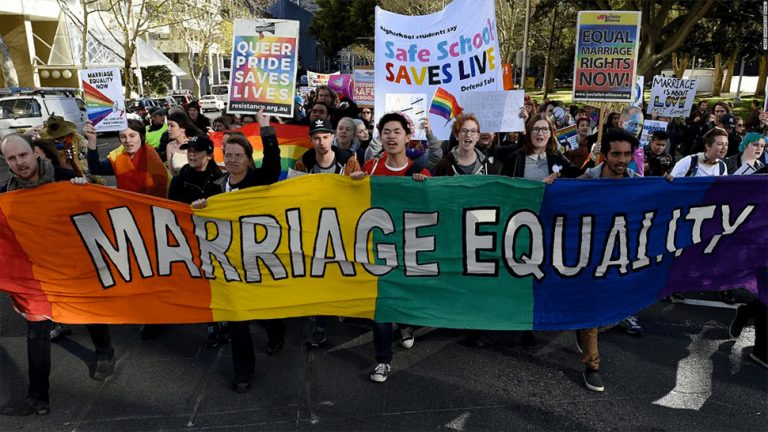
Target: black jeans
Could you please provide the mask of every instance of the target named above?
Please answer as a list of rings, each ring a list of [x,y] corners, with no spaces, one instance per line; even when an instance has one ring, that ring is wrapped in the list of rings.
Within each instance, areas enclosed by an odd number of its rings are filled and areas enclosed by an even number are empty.
[[[51,367],[51,347],[50,332],[54,323],[48,320],[42,321],[27,321],[28,328],[27,347],[29,382],[28,397],[49,402],[49,378]],[[86,325],[95,348],[96,360],[106,360],[114,357],[114,350],[111,343],[111,339],[108,326],[104,324]]]
[[[755,333],[755,339],[753,351],[755,354],[765,360],[768,347],[768,307],[758,299],[754,299],[749,303],[741,307],[741,309],[748,321],[750,319],[754,319]]]
[[[375,350],[375,358],[377,363],[391,363],[393,357],[392,346],[394,335],[393,326],[391,322],[383,323],[375,321],[372,321],[373,338]]]
[[[235,375],[241,377],[250,377],[255,371],[255,356],[252,337],[250,331],[250,325],[252,321],[234,321],[228,323],[231,330],[231,341],[233,368]],[[274,344],[283,339],[286,329],[286,324],[284,319],[274,319],[270,320],[259,320],[257,321],[267,332],[269,346]]]

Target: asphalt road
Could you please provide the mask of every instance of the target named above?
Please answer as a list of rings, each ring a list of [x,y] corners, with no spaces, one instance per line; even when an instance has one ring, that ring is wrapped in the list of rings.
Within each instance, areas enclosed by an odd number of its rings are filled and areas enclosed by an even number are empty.
[[[201,346],[206,334],[204,325],[169,325],[155,339],[141,340],[136,325],[111,326],[117,360],[116,373],[103,384],[89,379],[87,363],[93,354],[86,328],[75,325],[73,334],[52,345],[51,414],[24,418],[0,417],[0,430],[51,431],[183,430],[398,431],[423,430],[479,431],[483,430],[686,431],[766,431],[768,407],[768,371],[748,359],[755,330],[749,326],[738,340],[729,340],[727,328],[734,309],[658,303],[639,313],[645,331],[642,337],[629,336],[617,327],[600,334],[601,368],[607,391],[601,394],[586,390],[581,379],[581,368],[572,332],[537,332],[538,345],[522,348],[517,332],[486,332],[486,348],[466,347],[462,330],[419,328],[413,349],[396,348],[392,374],[386,383],[378,384],[367,380],[374,361],[370,325],[362,320],[331,320],[328,345],[310,352],[302,342],[311,333],[308,319],[290,319],[284,350],[272,358],[264,353],[265,333],[254,324],[253,335],[257,349],[257,371],[250,394],[237,394],[228,388],[232,375],[229,345],[208,351]],[[26,394],[26,327],[3,295],[0,314],[0,402]],[[714,300],[712,293],[698,296]]]

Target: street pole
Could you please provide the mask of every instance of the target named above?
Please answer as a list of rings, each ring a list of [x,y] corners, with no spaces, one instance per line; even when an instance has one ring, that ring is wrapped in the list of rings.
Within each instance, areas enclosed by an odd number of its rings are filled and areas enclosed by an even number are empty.
[[[521,87],[523,90],[525,89],[526,73],[527,64],[528,44],[529,27],[530,7],[530,0],[526,0],[526,10],[525,25],[524,34],[523,53],[521,65]]]
[[[741,62],[739,78],[737,86],[737,90],[736,95],[734,99],[734,102],[738,103],[741,101],[740,96],[740,90],[742,81],[743,73],[744,75],[745,60],[747,56],[743,56]]]
[[[695,79],[696,63],[696,57],[694,54],[692,64],[692,70],[689,79]]]

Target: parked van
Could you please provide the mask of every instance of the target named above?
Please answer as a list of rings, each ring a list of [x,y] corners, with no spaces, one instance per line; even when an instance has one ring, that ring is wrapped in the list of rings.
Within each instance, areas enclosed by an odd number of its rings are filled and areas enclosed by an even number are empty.
[[[229,89],[229,84],[218,84],[216,85],[212,85],[210,89],[211,93],[210,94],[214,96],[217,100],[219,100],[223,102],[225,109],[228,105]]]
[[[66,120],[75,124],[78,130],[82,132],[87,118],[84,106],[77,96],[79,90],[72,88],[10,88],[8,89],[0,89],[0,137],[16,132],[21,132],[36,126],[42,127],[44,122],[52,115],[62,116]]]

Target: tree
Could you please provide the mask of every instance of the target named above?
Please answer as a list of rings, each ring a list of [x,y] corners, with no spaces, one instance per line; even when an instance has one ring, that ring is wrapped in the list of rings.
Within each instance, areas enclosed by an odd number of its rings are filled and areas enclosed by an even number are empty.
[[[174,11],[181,11],[179,15],[187,18],[173,27],[173,31],[186,44],[190,76],[193,78],[194,92],[198,97],[202,96],[200,83],[204,71],[210,68],[210,53],[215,50],[221,52],[231,52],[232,36],[232,23],[235,18],[255,18],[258,14],[258,9],[269,3],[265,0],[258,1],[250,0],[176,0],[172,6]]]
[[[146,93],[159,96],[166,95],[172,84],[172,72],[165,66],[150,66],[145,68],[141,68],[144,88]]]
[[[642,1],[626,0],[620,1],[598,0],[568,0],[579,10],[639,10],[642,14],[642,23],[640,35],[640,44],[638,56],[638,75],[644,75],[647,83],[659,67],[669,58],[671,54],[681,47],[694,27],[709,11],[715,5],[715,0],[686,0],[682,1],[660,0],[648,0]]]
[[[2,69],[5,87],[19,87],[18,75],[7,44],[1,33],[0,35],[0,55],[2,55]]]

